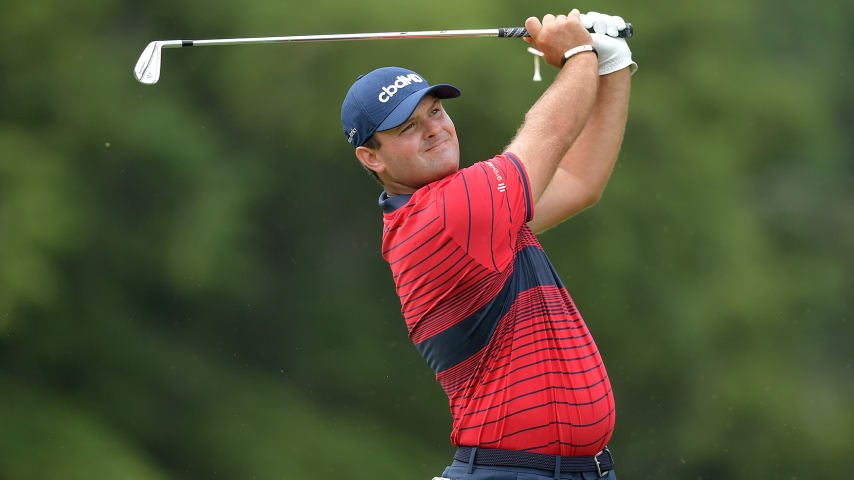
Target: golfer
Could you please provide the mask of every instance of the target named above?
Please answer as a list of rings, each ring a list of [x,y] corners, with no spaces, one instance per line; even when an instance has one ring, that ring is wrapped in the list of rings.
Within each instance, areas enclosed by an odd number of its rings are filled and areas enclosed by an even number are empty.
[[[447,84],[430,85],[423,76],[396,66],[377,69],[355,80],[342,104],[342,127],[360,163],[383,184],[379,202],[383,213],[382,257],[389,263],[410,338],[435,373],[449,400],[453,421],[450,441],[459,448],[442,477],[452,479],[563,479],[616,478],[608,445],[614,427],[615,405],[605,366],[584,320],[535,236],[590,206],[600,198],[618,155],[626,122],[631,74],[636,67],[625,40],[613,38],[625,24],[619,17],[573,11],[568,14],[526,20],[532,46],[544,53],[545,60],[560,70],[552,84],[528,112],[516,136],[501,154],[460,170],[456,129],[441,101],[461,95],[459,89]],[[601,33],[590,35],[585,27],[591,26]]]

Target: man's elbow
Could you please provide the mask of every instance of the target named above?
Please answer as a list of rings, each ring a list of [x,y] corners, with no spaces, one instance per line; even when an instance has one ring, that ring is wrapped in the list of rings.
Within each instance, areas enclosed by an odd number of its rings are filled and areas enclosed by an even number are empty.
[[[585,195],[583,199],[583,204],[582,209],[586,209],[591,207],[597,204],[601,198],[605,188],[596,188],[594,189],[590,189]]]

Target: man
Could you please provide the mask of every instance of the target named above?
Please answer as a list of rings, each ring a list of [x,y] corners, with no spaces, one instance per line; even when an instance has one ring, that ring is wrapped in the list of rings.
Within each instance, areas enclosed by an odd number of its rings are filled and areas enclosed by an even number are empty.
[[[585,25],[615,36],[625,25],[619,17],[573,11],[568,14],[526,20],[531,45],[543,52],[546,61],[560,70],[553,83],[529,111],[521,128],[503,154],[459,170],[459,144],[454,126],[441,101],[461,95],[459,90],[448,84],[432,85],[415,72],[395,67],[382,68],[360,77],[351,87],[342,105],[342,125],[360,163],[375,175],[386,189],[379,198],[383,213],[382,255],[390,265],[410,338],[427,361],[448,396],[453,419],[452,442],[460,448],[443,476],[452,479],[514,479],[522,472],[529,478],[615,478],[608,443],[614,427],[614,403],[610,384],[597,348],[575,305],[534,236],[598,201],[617,158],[626,122],[631,72],[637,67],[624,40],[587,32]]]

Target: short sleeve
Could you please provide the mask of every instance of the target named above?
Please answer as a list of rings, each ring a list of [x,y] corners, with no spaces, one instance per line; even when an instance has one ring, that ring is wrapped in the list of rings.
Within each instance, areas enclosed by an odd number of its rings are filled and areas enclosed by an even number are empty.
[[[468,254],[483,266],[496,271],[503,271],[513,258],[513,250],[519,230],[533,218],[533,203],[527,174],[521,162],[510,152],[461,170],[444,187],[440,200],[442,204],[441,212],[445,228],[453,238]]]

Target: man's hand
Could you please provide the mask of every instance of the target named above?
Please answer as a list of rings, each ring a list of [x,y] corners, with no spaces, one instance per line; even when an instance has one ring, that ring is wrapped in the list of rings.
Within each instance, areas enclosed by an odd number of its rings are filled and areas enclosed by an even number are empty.
[[[632,59],[631,52],[625,38],[617,38],[620,31],[627,27],[622,17],[602,14],[595,12],[580,15],[579,20],[585,28],[591,28],[596,32],[591,35],[594,47],[598,51],[599,61],[599,75],[606,75],[622,69],[628,66],[633,75],[637,69],[637,65]]]
[[[592,11],[585,14],[581,14],[579,18],[583,26],[587,29],[592,29],[596,33],[606,35],[613,37],[618,37],[620,31],[624,30],[627,26],[622,17],[603,14]]]
[[[545,61],[554,67],[561,68],[564,53],[573,48],[582,45],[589,45],[593,44],[592,38],[580,21],[580,12],[575,8],[567,15],[558,15],[546,14],[541,21],[535,17],[529,17],[524,24],[531,38],[524,38],[535,48],[543,52]]]

